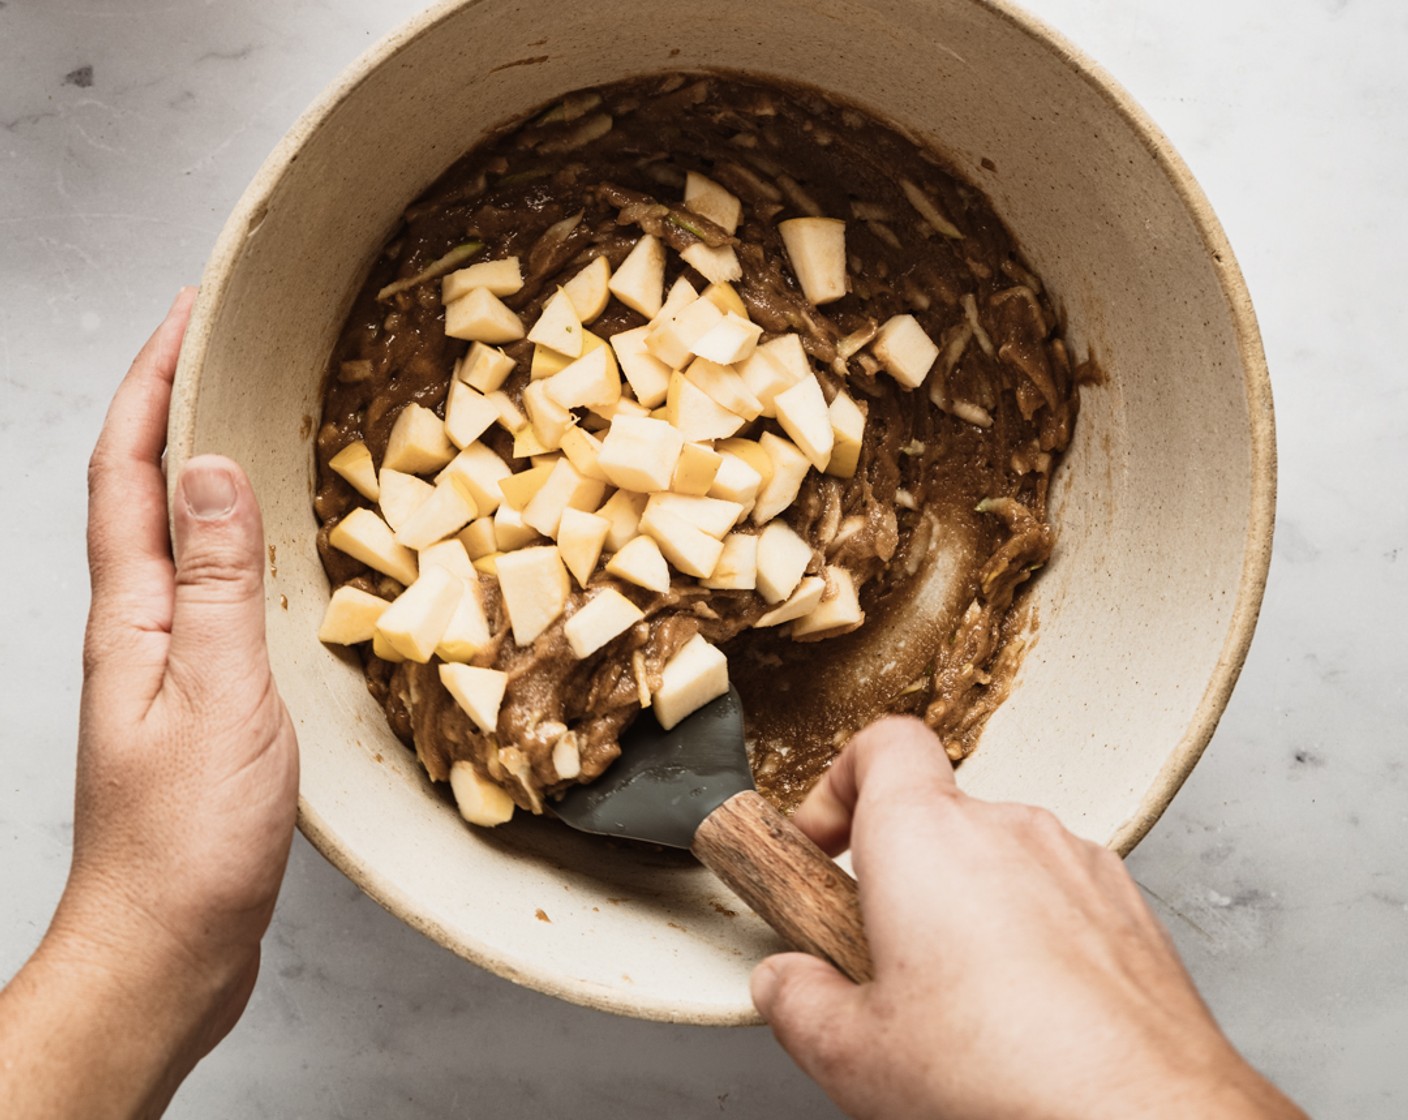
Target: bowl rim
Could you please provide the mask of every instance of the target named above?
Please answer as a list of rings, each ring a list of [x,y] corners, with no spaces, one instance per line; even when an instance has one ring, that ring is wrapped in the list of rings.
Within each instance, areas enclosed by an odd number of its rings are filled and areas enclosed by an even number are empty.
[[[1247,657],[1263,599],[1271,559],[1277,488],[1277,451],[1270,375],[1250,294],[1228,238],[1189,167],[1154,120],[1108,71],[1053,27],[1010,0],[970,0],[1054,54],[1073,76],[1097,93],[1137,137],[1185,207],[1210,258],[1233,323],[1248,405],[1251,490],[1242,569],[1227,633],[1213,673],[1187,727],[1131,817],[1106,845],[1122,856],[1128,855],[1155,823],[1186,780],[1211,739]],[[177,368],[168,431],[168,479],[174,480],[182,463],[194,454],[196,390],[208,347],[213,311],[221,302],[247,234],[259,225],[279,184],[305,143],[369,75],[463,9],[477,7],[493,0],[440,0],[397,27],[358,56],[300,115],[256,172],[224,224],[205,267]],[[552,970],[524,968],[416,911],[397,885],[343,850],[336,836],[300,789],[297,827],[321,854],[381,906],[418,931],[471,962],[506,979],[581,1006],[651,1020],[704,1025],[754,1025],[761,1021],[757,1014],[680,1009],[648,1003],[566,981]]]

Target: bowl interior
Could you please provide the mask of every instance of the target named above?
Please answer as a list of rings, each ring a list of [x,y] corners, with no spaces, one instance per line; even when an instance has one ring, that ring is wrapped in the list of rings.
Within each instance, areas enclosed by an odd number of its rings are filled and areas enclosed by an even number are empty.
[[[778,943],[718,882],[680,858],[607,844],[537,820],[489,833],[469,830],[389,732],[355,665],[314,640],[329,588],[314,547],[312,450],[323,367],[356,287],[404,207],[488,127],[569,89],[663,68],[723,67],[813,83],[857,102],[939,146],[959,172],[988,192],[1063,309],[1076,353],[1096,355],[1108,380],[1083,394],[1081,419],[1053,501],[1059,552],[1036,588],[1037,644],[960,780],[974,795],[1046,804],[1078,833],[1127,850],[1160,813],[1204,745],[1239,668],[1260,599],[1269,543],[1273,468],[1269,395],[1254,325],[1232,257],[1199,192],[1153,128],[1068,48],[1012,9],[975,0],[775,0],[770,5],[717,0],[704,37],[691,9],[627,0],[570,6],[472,1],[437,8],[365,57],[292,131],[253,183],[216,245],[181,362],[171,433],[171,459],[217,450],[245,464],[263,503],[270,553],[267,618],[277,679],[298,728],[303,758],[302,826],[319,848],[388,908],[464,956],[509,977],[576,1002],[647,1017],[720,1023],[752,1021],[746,985],[749,968]]]

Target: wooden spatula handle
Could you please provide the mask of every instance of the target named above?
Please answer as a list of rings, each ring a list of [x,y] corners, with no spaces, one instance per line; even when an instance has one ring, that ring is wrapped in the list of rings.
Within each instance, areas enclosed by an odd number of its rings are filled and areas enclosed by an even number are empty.
[[[696,833],[691,850],[792,946],[828,960],[855,982],[872,980],[872,964],[861,919],[856,882],[805,836],[785,816],[753,790],[735,795],[706,818]]]

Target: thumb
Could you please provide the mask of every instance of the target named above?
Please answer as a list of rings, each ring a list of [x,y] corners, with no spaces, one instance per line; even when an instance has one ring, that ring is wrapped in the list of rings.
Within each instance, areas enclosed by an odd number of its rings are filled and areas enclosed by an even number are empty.
[[[235,462],[219,456],[203,455],[191,459],[181,470],[173,503],[173,549],[176,571],[176,586],[168,664],[183,684],[196,687],[204,680],[236,681],[267,665],[263,594],[263,529],[257,502],[244,472]]]
[[[827,1089],[833,1075],[854,1053],[858,1017],[862,1011],[864,989],[851,982],[829,963],[806,953],[783,953],[766,958],[752,972],[750,991],[755,1006],[772,1028],[780,1044],[807,1075]]]

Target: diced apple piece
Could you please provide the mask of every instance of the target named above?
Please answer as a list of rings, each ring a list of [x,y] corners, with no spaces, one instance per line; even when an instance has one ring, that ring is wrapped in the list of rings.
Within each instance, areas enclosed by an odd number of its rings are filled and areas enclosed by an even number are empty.
[[[598,256],[576,274],[563,287],[581,323],[590,323],[604,311],[611,294],[608,287],[611,276],[610,262],[603,256]]]
[[[602,588],[564,623],[564,636],[577,659],[585,659],[645,617],[643,612],[615,588]]]
[[[535,345],[530,365],[530,380],[546,379],[563,370],[576,359],[542,345]],[[582,335],[582,354],[585,355],[591,351],[609,345],[606,341],[590,330],[583,330]]]
[[[676,513],[652,499],[648,504],[640,522],[640,530],[654,539],[668,562],[685,575],[706,578],[712,574],[722,552],[723,546],[721,540],[709,535]]]
[[[773,472],[760,491],[751,516],[756,524],[763,524],[790,506],[795,499],[810,467],[810,460],[793,443],[766,431],[760,438],[759,443],[767,453],[772,464]]]
[[[475,576],[472,560],[461,540],[457,539],[441,540],[421,550],[419,554],[419,565],[422,573],[430,567],[441,567],[464,580]]]
[[[499,487],[504,504],[522,512],[537,493],[547,481],[553,470],[553,464],[545,464],[514,473],[500,480]]]
[[[717,452],[701,443],[686,443],[683,447],[669,488],[676,493],[700,496],[708,494],[724,458]]]
[[[621,396],[621,380],[612,348],[604,346],[587,352],[544,382],[548,397],[565,408],[604,407],[613,403]]]
[[[495,522],[493,516],[483,516],[474,520],[457,537],[472,562],[490,553],[500,549],[496,536]]]
[[[524,522],[522,512],[505,502],[496,512],[493,519],[496,549],[500,553],[513,551],[535,542],[539,539],[539,534]],[[482,557],[475,557],[476,563]]]
[[[436,477],[437,484],[451,476],[460,479],[474,500],[480,514],[489,514],[498,507],[502,499],[499,482],[511,474],[511,469],[496,452],[481,442],[475,442],[462,450]]]
[[[648,325],[651,329],[668,321],[698,298],[698,293],[686,277],[682,275],[675,280],[666,296],[659,311]]]
[[[467,760],[456,760],[451,767],[450,782],[461,816],[470,824],[483,827],[494,827],[508,822],[512,817],[516,807],[512,797],[501,787],[481,776]],[[445,676],[445,669],[469,668],[464,666],[444,666],[441,670],[442,680]],[[493,670],[477,670],[481,672],[498,672]]]
[[[834,438],[829,411],[819,383],[813,375],[778,394],[774,401],[778,422],[819,472],[825,470],[832,453]]]
[[[359,440],[347,445],[329,460],[329,467],[343,478],[364,497],[373,502],[379,499],[379,485],[377,472],[367,445]]]
[[[758,441],[737,437],[719,442],[714,447],[721,453],[738,457],[760,475],[760,488],[765,486],[773,475],[772,459]],[[711,496],[729,498],[728,494],[717,494]]]
[[[525,548],[500,556],[497,562],[497,576],[516,644],[520,646],[529,645],[559,617],[565,607],[570,590],[569,576],[555,545]]]
[[[682,369],[691,359],[693,346],[724,318],[724,314],[710,301],[701,297],[695,299],[671,317],[650,328],[646,336],[647,350],[673,370]]]
[[[525,424],[523,428],[514,433],[514,439],[512,455],[515,460],[522,459],[533,459],[550,453],[552,450],[543,443],[536,430],[531,424]]]
[[[373,654],[378,658],[389,663],[402,663],[406,661],[405,657],[395,650],[383,635],[379,631],[373,634],[372,643]]]
[[[794,332],[788,332],[761,345],[759,349],[765,351],[791,375],[791,381],[795,383],[814,373],[813,367],[800,336]]]
[[[381,466],[411,474],[425,474],[445,466],[456,454],[446,432],[444,422],[431,410],[413,402],[402,409],[392,427]]]
[[[721,405],[682,373],[672,374],[663,414],[670,425],[676,428],[685,440],[693,442],[727,438],[736,434],[746,423],[745,419]]]
[[[872,345],[872,351],[882,365],[900,385],[910,389],[916,388],[922,384],[939,356],[939,349],[912,314],[900,314],[892,317],[881,326]]]
[[[388,468],[382,471],[380,477],[380,507],[382,515],[394,531],[399,531],[425,502],[434,494],[435,487],[421,478]]]
[[[327,643],[347,645],[372,640],[378,619],[392,605],[389,601],[355,587],[343,586],[333,592],[318,632],[318,640]]]
[[[772,521],[766,525],[758,536],[757,559],[757,590],[768,604],[780,603],[789,597],[800,583],[813,556],[812,546],[782,521]]]
[[[522,320],[493,293],[486,288],[474,289],[445,307],[445,333],[450,337],[490,344],[497,344],[515,341],[524,337],[525,329]]]
[[[512,434],[520,430],[528,424],[527,418],[507,393],[501,390],[495,390],[485,394],[485,399],[493,404],[498,412],[498,422],[503,429]]]
[[[701,581],[701,585],[710,589],[733,590],[752,590],[756,587],[758,535],[732,532],[724,538],[722,552],[711,576]]]
[[[583,477],[601,482],[609,481],[599,462],[602,445],[601,440],[591,433],[580,427],[573,425],[563,436],[561,451]]]
[[[730,365],[744,360],[754,353],[763,328],[729,310],[721,320],[693,345],[692,352],[698,356],[723,365]]]
[[[477,571],[487,575],[496,577],[497,571],[497,561],[504,553],[496,551],[475,559],[473,563]]]
[[[755,623],[755,627],[762,628],[774,626],[799,618],[813,611],[820,603],[826,587],[826,581],[821,577],[805,577],[788,600],[761,616]]]
[[[623,394],[619,399],[609,406],[599,406],[588,410],[597,418],[609,422],[620,416],[639,417],[648,417],[651,412],[635,400]]]
[[[546,480],[523,509],[523,522],[547,537],[556,537],[564,509],[571,508],[586,511],[594,510],[601,504],[605,489],[605,483],[583,476],[567,458],[561,458],[552,467]]]
[[[484,608],[479,574],[471,565],[469,573],[461,578],[463,585],[461,598],[436,647],[436,655],[446,662],[467,662],[481,649],[490,643],[492,636]]]
[[[609,527],[605,541],[605,549],[617,553],[638,535],[640,519],[648,500],[647,495],[629,490],[622,489],[615,492],[596,513],[608,521]]]
[[[406,522],[397,530],[396,541],[410,548],[420,550],[456,534],[478,515],[478,511],[467,489],[453,476],[445,481],[435,486],[433,492]]]
[[[445,432],[456,448],[462,449],[481,437],[500,418],[497,406],[467,383],[457,380],[451,383],[446,407]]]
[[[683,371],[686,379],[705,392],[712,400],[723,408],[746,421],[750,421],[758,417],[762,410],[761,402],[750,390],[739,373],[728,366],[703,357],[698,357]]]
[[[581,356],[583,349],[583,325],[570,298],[563,288],[559,288],[547,301],[540,316],[527,335],[528,340],[572,358]]]
[[[839,219],[819,217],[802,217],[782,221],[778,226],[787,254],[805,297],[813,304],[819,306],[842,298],[846,293],[845,222]]]
[[[864,621],[864,612],[860,606],[853,578],[847,569],[837,566],[828,566],[823,574],[828,588],[821,602],[812,610],[798,619],[793,627],[791,637],[796,638],[811,636],[827,636],[854,629]]]
[[[833,433],[833,447],[831,456],[825,469],[828,474],[843,478],[852,478],[857,468],[864,434],[866,415],[852,397],[842,390],[838,393],[827,410]]]
[[[755,501],[763,480],[759,472],[743,459],[732,453],[725,452],[720,454],[719,467],[706,492],[707,496],[736,502],[745,508]]]
[[[463,593],[464,582],[439,566],[422,570],[419,578],[391,604],[378,621],[376,629],[395,650],[408,660],[423,664],[430,660]]]
[[[607,573],[657,593],[663,593],[669,589],[670,581],[668,566],[663,554],[653,538],[643,534],[632,539],[612,557],[605,567]]]
[[[497,260],[481,262],[447,274],[442,281],[442,300],[447,305],[463,297],[476,288],[483,288],[500,297],[517,293],[524,286],[519,259],[515,256]]]
[[[598,461],[601,468],[613,485],[642,492],[667,490],[685,440],[679,430],[662,420],[624,416],[614,418],[602,445]]]
[[[731,312],[747,320],[750,318],[747,308],[735,289],[727,282],[708,284],[701,297],[711,300],[722,311],[726,313]]]
[[[415,553],[396,542],[391,528],[376,513],[364,507],[359,507],[349,512],[329,533],[329,544],[372,568],[407,586],[417,580],[418,566]]]
[[[570,411],[548,396],[546,381],[531,382],[524,388],[522,398],[525,409],[542,446],[552,449],[558,448],[563,435],[575,421]]]
[[[739,199],[718,183],[701,174],[687,171],[684,198],[684,203],[687,208],[714,223],[731,235],[735,233],[742,216],[742,207]]]
[[[712,248],[701,241],[690,245],[680,252],[681,258],[711,283],[732,282],[742,278],[742,270],[734,250],[730,244]]]
[[[458,368],[458,379],[486,395],[499,390],[516,365],[514,359],[498,349],[480,342],[474,342]]]
[[[656,237],[647,234],[642,236],[610,279],[608,285],[609,292],[628,307],[650,319],[661,312],[666,258],[664,246]]]
[[[643,326],[613,335],[610,341],[625,377],[639,403],[647,409],[656,407],[665,400],[672,369],[648,350],[645,342],[650,328]]]
[[[581,775],[581,755],[577,735],[572,732],[566,732],[559,737],[553,746],[552,755],[553,768],[560,780],[573,780]]]
[[[580,586],[586,587],[601,555],[613,523],[604,516],[569,506],[562,511],[556,537],[558,549],[567,568]]]
[[[729,686],[726,656],[700,635],[696,635],[677,651],[662,669],[660,686],[652,695],[652,707],[656,718],[664,730],[670,730],[688,715],[727,692]]]
[[[497,727],[498,714],[507,685],[507,675],[504,671],[459,665],[445,665],[439,671],[441,681],[456,702],[485,734],[494,734]],[[489,783],[483,783],[490,788],[498,789]],[[454,772],[458,767],[458,763],[452,770],[452,782]]]
[[[650,495],[646,508],[665,509],[717,540],[721,540],[734,526],[743,513],[743,506],[737,502],[702,496],[694,496],[665,492]]]

